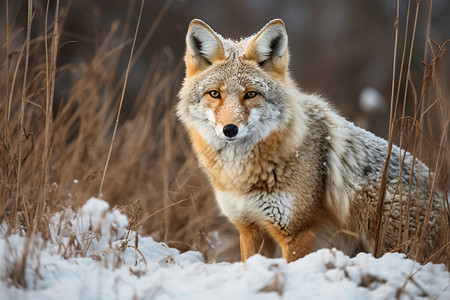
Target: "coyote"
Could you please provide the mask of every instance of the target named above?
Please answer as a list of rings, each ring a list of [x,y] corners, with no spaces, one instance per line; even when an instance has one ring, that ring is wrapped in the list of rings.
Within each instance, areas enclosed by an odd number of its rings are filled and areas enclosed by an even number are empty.
[[[374,252],[377,206],[383,165],[388,151],[388,142],[344,119],[321,96],[305,94],[298,89],[288,71],[289,58],[287,33],[282,19],[274,19],[254,35],[239,41],[226,40],[197,18],[190,23],[186,38],[187,47],[185,56],[186,74],[179,96],[176,112],[179,119],[186,129],[199,162],[212,184],[218,204],[222,212],[237,228],[240,234],[241,257],[243,261],[257,253],[273,256],[278,242],[284,258],[290,263],[321,247],[335,247],[352,256],[361,251]],[[386,193],[383,209],[383,235],[382,252],[398,250],[401,242],[409,241],[409,250],[414,239],[423,233],[426,238],[421,248],[424,261],[443,246],[443,230],[446,219],[443,207],[443,193],[430,188],[431,173],[425,165],[408,153],[393,145],[389,168]],[[406,227],[409,234],[407,240],[403,236]],[[406,207],[409,197],[411,206]]]

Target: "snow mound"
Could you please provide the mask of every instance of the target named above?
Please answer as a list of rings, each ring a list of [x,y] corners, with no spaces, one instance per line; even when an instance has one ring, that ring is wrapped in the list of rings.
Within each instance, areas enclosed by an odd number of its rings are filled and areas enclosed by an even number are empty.
[[[20,252],[25,243],[25,238],[16,234],[5,238],[5,232],[0,230],[0,257],[3,261],[0,265],[0,292],[8,299],[206,299],[365,299],[420,299],[430,297],[434,299],[450,299],[450,277],[444,266],[429,263],[423,266],[399,254],[387,254],[378,259],[364,252],[351,259],[338,250],[322,249],[288,265],[284,259],[269,259],[256,254],[244,263],[205,263],[199,251],[182,253],[148,237],[142,237],[126,229],[129,220],[117,210],[110,211],[107,202],[92,198],[76,213],[69,209],[51,218],[52,241],[45,245],[41,242],[35,244],[41,247],[38,255],[29,258],[26,268],[26,288],[19,288],[9,284],[7,275],[10,258]],[[84,247],[84,255],[75,255]]]
[[[50,235],[55,241],[54,245],[58,245],[57,253],[63,249],[68,257],[80,253],[78,246],[82,248],[81,252],[86,251],[86,255],[91,255],[96,252],[104,250],[108,246],[119,240],[124,239],[126,232],[126,228],[128,225],[128,218],[116,209],[109,211],[109,204],[103,200],[94,198],[90,198],[76,214],[70,208],[63,212],[55,214],[51,219],[50,224]]]

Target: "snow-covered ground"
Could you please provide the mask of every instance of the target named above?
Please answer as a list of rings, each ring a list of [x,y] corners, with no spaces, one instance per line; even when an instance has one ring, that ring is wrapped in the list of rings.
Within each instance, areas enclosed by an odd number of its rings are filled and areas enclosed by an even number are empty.
[[[22,261],[22,253],[27,246],[25,238],[15,234],[5,239],[5,225],[0,226],[0,299],[193,299],[399,299],[450,299],[450,276],[443,265],[429,264],[422,266],[400,254],[387,254],[378,260],[363,252],[352,259],[335,250],[320,250],[288,265],[283,259],[268,259],[258,255],[252,257],[245,263],[205,263],[199,252],[182,253],[150,238],[138,236],[137,248],[135,234],[125,229],[128,224],[127,218],[117,210],[110,211],[107,202],[92,198],[76,213],[70,210],[54,216],[51,221],[52,229],[52,241],[45,245],[38,236],[30,244],[26,272],[26,289],[10,285],[10,275],[16,262]]]

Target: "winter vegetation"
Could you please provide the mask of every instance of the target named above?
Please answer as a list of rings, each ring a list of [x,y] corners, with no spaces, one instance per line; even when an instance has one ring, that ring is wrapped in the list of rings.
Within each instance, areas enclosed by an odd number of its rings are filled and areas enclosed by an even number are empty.
[[[8,299],[80,299],[134,298],[139,299],[228,299],[232,298],[267,299],[391,298],[406,299],[450,299],[450,257],[441,254],[449,252],[450,224],[442,238],[448,244],[435,256],[442,256],[440,263],[419,265],[409,253],[389,253],[383,256],[362,253],[351,259],[335,249],[322,249],[288,265],[283,259],[270,259],[257,255],[243,263],[239,262],[239,243],[237,231],[218,212],[210,186],[198,167],[182,128],[175,118],[173,109],[183,73],[182,50],[172,50],[154,40],[158,31],[184,45],[184,36],[189,19],[208,14],[196,8],[192,1],[129,1],[112,21],[101,14],[106,3],[90,4],[86,1],[6,1],[0,3],[0,228],[0,293]],[[355,97],[348,106],[335,105],[360,126],[383,123],[373,131],[382,132],[389,141],[405,148],[426,163],[435,174],[431,189],[440,188],[446,195],[449,187],[449,135],[450,109],[448,36],[433,36],[433,11],[448,12],[449,5],[441,1],[400,1],[388,10],[390,63],[380,72],[390,79],[387,91],[381,80],[365,83],[351,91]],[[77,33],[73,26],[82,26],[87,14],[105,22],[102,32],[85,36]],[[169,24],[179,24],[170,17],[181,7],[193,7],[175,35]],[[420,237],[402,236],[399,250],[409,243],[420,248]],[[277,11],[289,29],[302,24],[289,25],[289,12]],[[326,92],[332,100],[335,91],[340,99],[350,96],[332,88]],[[307,76],[293,66],[300,87]],[[261,1],[261,9],[271,10],[270,1]],[[321,82],[305,82],[308,89],[316,88]],[[327,39],[317,31],[307,38]],[[380,240],[383,236],[385,220],[380,220]],[[249,9],[253,1],[244,1],[242,10]],[[291,56],[300,61],[300,53],[291,50]],[[345,77],[356,85],[354,73]],[[323,73],[331,73],[321,65],[316,65]],[[311,69],[311,78],[322,78]],[[443,200],[448,214],[448,195]],[[229,5],[234,8],[239,1],[230,1]],[[253,25],[250,32],[264,24]],[[292,42],[292,50],[299,46]]]
[[[329,299],[337,296],[343,299],[364,299],[419,298],[446,299],[450,297],[449,274],[443,265],[428,264],[423,266],[398,253],[388,254],[377,260],[372,255],[363,253],[351,258],[336,250],[324,249],[311,254],[300,260],[289,264],[283,259],[269,259],[259,255],[253,256],[245,263],[205,263],[202,253],[195,251],[181,252],[149,237],[144,237],[126,228],[129,224],[126,216],[115,209],[111,210],[105,201],[91,197],[81,209],[75,212],[70,209],[54,214],[49,222],[50,234],[55,240],[46,242],[39,236],[30,241],[39,251],[29,253],[24,273],[27,287],[9,286],[8,278],[2,278],[0,288],[8,299],[26,299],[30,298],[53,299],[67,298],[72,299],[270,299]],[[7,240],[3,230],[0,234],[1,255],[7,259],[0,269],[2,275],[12,271],[13,261],[22,255],[28,238],[11,234]]]

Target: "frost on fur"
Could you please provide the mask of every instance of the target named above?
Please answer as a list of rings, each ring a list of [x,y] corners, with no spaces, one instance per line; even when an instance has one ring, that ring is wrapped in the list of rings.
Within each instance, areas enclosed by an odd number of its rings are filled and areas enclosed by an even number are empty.
[[[381,173],[388,149],[388,142],[342,118],[321,96],[304,94],[297,88],[288,71],[287,32],[281,20],[273,20],[253,36],[237,41],[222,38],[203,22],[194,19],[190,25],[187,36],[186,76],[179,94],[180,101],[177,105],[177,115],[187,130],[200,165],[208,176],[213,187],[221,210],[239,229],[243,261],[259,251],[272,256],[274,240],[280,245],[284,258],[291,262],[321,247],[336,247],[351,255],[364,251],[373,251]],[[445,219],[442,209],[442,192],[430,190],[430,173],[425,165],[410,154],[393,147],[389,169],[389,180],[382,218],[387,222],[382,252],[398,249],[400,235],[408,225],[409,237],[429,235],[428,244],[422,247],[423,259],[427,259],[443,245],[440,238]],[[223,134],[228,124],[236,131],[233,135]],[[406,205],[408,197],[415,206],[408,211]],[[431,207],[431,214],[427,217],[427,207]],[[412,191],[408,193],[410,182]]]

